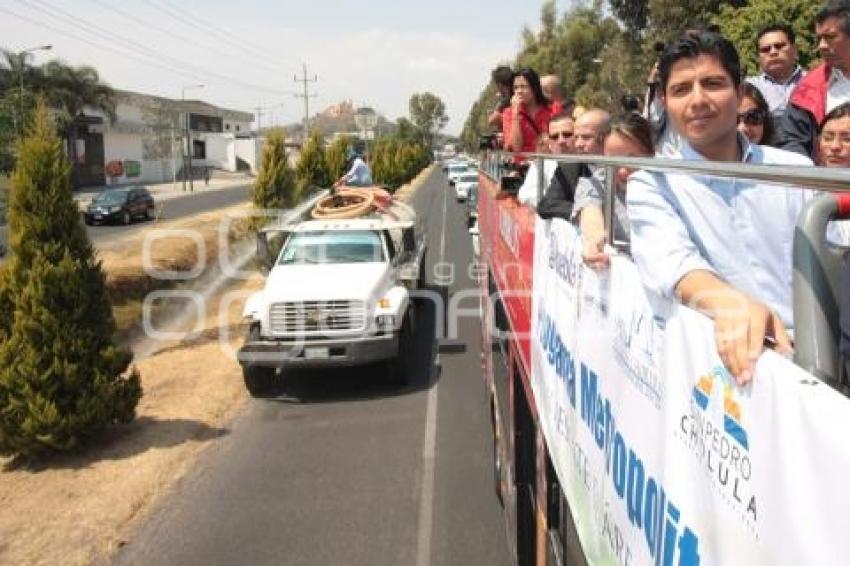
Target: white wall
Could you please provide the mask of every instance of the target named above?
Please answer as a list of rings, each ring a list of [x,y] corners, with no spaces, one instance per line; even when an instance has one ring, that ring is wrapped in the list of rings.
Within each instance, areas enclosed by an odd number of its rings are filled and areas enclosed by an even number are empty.
[[[248,163],[251,169],[251,173],[256,175],[258,171],[261,156],[262,146],[264,138],[240,138],[234,140],[234,150],[235,148],[234,163],[237,157],[242,160]]]
[[[236,171],[235,153],[232,149],[234,138],[233,134],[221,134],[197,133],[193,135],[193,139],[204,140],[206,147],[206,158],[204,161],[206,165],[229,171]]]

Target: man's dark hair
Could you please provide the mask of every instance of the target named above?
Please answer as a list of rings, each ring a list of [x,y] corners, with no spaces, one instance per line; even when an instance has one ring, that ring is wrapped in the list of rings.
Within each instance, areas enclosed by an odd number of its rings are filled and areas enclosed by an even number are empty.
[[[842,31],[846,35],[850,35],[850,0],[828,0],[819,10],[815,16],[815,23],[821,24],[826,20],[830,18],[840,18]]]
[[[695,58],[701,55],[713,55],[718,59],[722,67],[726,70],[733,82],[735,89],[739,86],[742,80],[740,60],[737,51],[732,43],[725,37],[717,33],[707,32],[687,33],[667,46],[659,61],[659,73],[661,89],[665,92],[669,79],[672,66],[677,62],[683,59]]]
[[[550,118],[550,123],[553,122],[565,119],[574,120],[573,116],[569,112],[563,111],[556,114]]]
[[[796,35],[794,29],[789,24],[782,22],[774,22],[764,26],[758,31],[755,42],[756,49],[758,50],[760,40],[765,34],[775,32],[783,32],[786,36],[791,46],[795,45]]]
[[[512,86],[514,76],[514,72],[509,66],[502,65],[495,68],[491,73],[491,77],[493,82],[498,85]]]
[[[625,112],[640,112],[640,101],[634,94],[628,93],[622,96],[620,100],[621,109]]]

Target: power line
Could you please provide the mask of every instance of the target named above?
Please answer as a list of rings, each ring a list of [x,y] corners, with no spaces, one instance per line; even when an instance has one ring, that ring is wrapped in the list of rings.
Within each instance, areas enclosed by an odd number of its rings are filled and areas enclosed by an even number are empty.
[[[234,58],[234,54],[199,42],[194,40],[189,36],[166,31],[159,26],[127,12],[102,0],[88,0],[94,3],[125,18],[137,26],[140,24],[168,38],[177,40],[204,50],[226,57]],[[256,60],[251,63],[262,65],[265,70],[279,71],[280,67],[276,65],[272,65],[264,61]],[[240,64],[244,65],[244,59],[240,59]]]
[[[82,27],[81,31],[91,34],[111,43],[116,43],[120,48],[163,63],[171,67],[185,69],[194,76],[203,80],[207,80],[211,77],[215,77],[229,85],[240,85],[246,89],[254,91],[264,91],[280,95],[285,93],[279,90],[234,79],[207,69],[186,63],[140,44],[134,41],[100,29],[86,21],[54,6],[47,4],[41,0],[16,0],[20,3],[52,18],[74,26]],[[33,5],[31,1],[42,5]]]
[[[317,77],[315,74],[312,79],[307,77],[307,69],[306,64],[302,64],[303,73],[301,79],[297,76],[293,77],[295,82],[301,82],[303,86],[303,94],[298,93],[294,93],[294,97],[303,98],[305,107],[304,126],[304,131],[303,135],[305,141],[309,134],[309,98],[314,98],[319,95],[316,93],[308,93],[308,83],[313,82],[317,82]]]
[[[222,29],[205,22],[196,15],[185,11],[171,3],[161,0],[144,0],[145,3],[198,30],[208,34],[211,31],[219,36],[219,38],[233,47],[251,55],[253,57],[261,57],[264,59],[268,56],[264,50],[258,47],[253,47],[243,38],[237,37]],[[277,66],[277,62],[272,64]]]
[[[29,23],[36,26],[41,27],[83,43],[87,44],[99,49],[104,49],[112,52],[124,57],[128,57],[136,60],[148,65],[162,69],[185,78],[190,77],[199,78],[199,76],[182,70],[178,70],[162,64],[156,63],[136,55],[118,50],[125,49],[120,47],[117,49],[113,46],[95,42],[49,24],[23,15],[12,12],[4,8],[0,7],[0,11],[18,19]]]

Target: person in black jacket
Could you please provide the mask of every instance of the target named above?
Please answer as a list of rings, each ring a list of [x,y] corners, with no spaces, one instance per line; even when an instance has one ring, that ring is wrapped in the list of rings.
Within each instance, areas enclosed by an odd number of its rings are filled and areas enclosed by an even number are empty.
[[[543,197],[538,204],[537,212],[544,219],[559,217],[570,221],[575,200],[575,192],[579,177],[589,177],[592,173],[591,168],[584,164],[568,163],[560,163]],[[589,109],[578,118],[575,123],[575,145],[576,153],[582,153],[590,155],[601,155],[604,140],[610,129],[610,114],[600,109]]]
[[[537,213],[542,219],[558,218],[571,219],[575,200],[575,190],[580,177],[589,177],[591,173],[587,165],[583,163],[574,163],[560,162],[548,187],[537,207]]]

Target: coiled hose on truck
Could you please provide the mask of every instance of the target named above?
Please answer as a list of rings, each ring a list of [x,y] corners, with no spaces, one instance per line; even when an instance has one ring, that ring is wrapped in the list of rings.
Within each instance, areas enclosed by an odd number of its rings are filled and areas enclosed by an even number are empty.
[[[381,188],[363,188],[343,187],[336,190],[334,194],[324,197],[317,202],[311,214],[313,219],[343,219],[356,218],[367,214],[374,209],[386,211],[392,203],[392,195]]]

